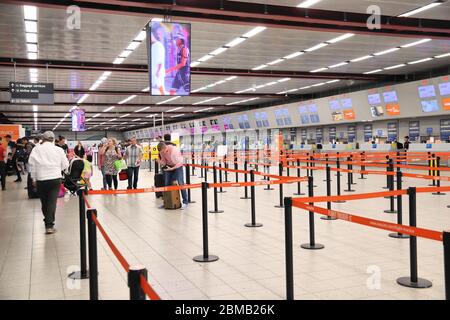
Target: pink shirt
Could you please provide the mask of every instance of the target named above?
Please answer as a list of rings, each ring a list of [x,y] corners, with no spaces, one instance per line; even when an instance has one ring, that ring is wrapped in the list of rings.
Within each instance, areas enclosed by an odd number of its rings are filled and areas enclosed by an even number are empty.
[[[167,145],[165,150],[164,151],[159,153],[160,157],[160,162],[163,166],[166,165],[177,168],[182,166],[183,164],[183,158],[180,151],[178,147],[170,145]]]

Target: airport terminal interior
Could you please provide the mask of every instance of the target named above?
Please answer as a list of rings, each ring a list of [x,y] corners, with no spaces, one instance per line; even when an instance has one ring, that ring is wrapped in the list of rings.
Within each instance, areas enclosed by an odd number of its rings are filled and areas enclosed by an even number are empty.
[[[0,2],[0,178],[0,300],[450,300],[450,0],[353,0],[117,1],[31,1],[10,0]],[[57,171],[57,190],[44,187],[50,170]],[[45,220],[55,197],[56,203],[54,226]]]

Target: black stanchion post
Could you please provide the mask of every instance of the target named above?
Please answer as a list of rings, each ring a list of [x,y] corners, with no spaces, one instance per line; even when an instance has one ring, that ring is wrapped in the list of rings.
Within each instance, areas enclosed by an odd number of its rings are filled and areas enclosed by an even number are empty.
[[[147,269],[143,266],[130,266],[128,273],[128,286],[130,290],[130,300],[146,300],[146,295],[142,288],[140,284],[141,278],[142,275],[147,281],[148,276]]]
[[[331,169],[328,165],[326,168],[326,176],[327,186],[326,184],[327,192],[327,196],[330,197],[331,195]],[[321,219],[324,220],[336,220],[338,219],[330,216],[322,216]],[[331,210],[331,203],[329,200],[327,203],[327,209],[330,210]]]
[[[436,182],[438,188],[441,187],[440,178],[440,157],[437,157],[435,161],[436,161],[436,166],[437,170],[435,172],[438,179]],[[447,193],[442,193],[438,190],[437,192],[431,194],[436,195],[444,195]],[[434,179],[433,181],[435,181]]]
[[[302,193],[301,190],[301,182],[299,182],[301,181],[297,182],[297,192],[293,194],[296,195],[303,195],[306,193]],[[300,167],[301,165],[300,163],[300,159],[297,159],[297,177],[300,178],[301,176],[301,171]]]
[[[159,165],[157,161],[157,159],[154,159],[155,174],[158,174],[159,172]]]
[[[445,298],[446,300],[450,300],[450,231],[445,231],[444,229],[443,236],[444,260],[444,278],[445,294]]]
[[[279,186],[279,205],[274,206],[277,208],[284,208],[283,199],[283,183],[280,183]],[[281,161],[280,160],[279,167],[279,176],[282,177],[283,173],[283,165]]]
[[[402,225],[402,195],[397,195],[397,224]],[[396,176],[397,174],[396,182],[397,186],[397,190],[402,190],[402,173],[401,171],[397,171]],[[409,235],[406,235],[399,232],[395,233],[389,233],[389,237],[396,238],[409,238]]]
[[[186,184],[189,185],[191,184],[190,175],[189,165],[187,163],[185,172],[186,178]],[[191,198],[191,190],[189,187],[187,190],[188,202],[191,203],[195,203],[195,201],[192,201]]]
[[[222,174],[222,165],[220,161],[219,164],[219,183],[221,184],[223,183]],[[222,186],[220,186],[218,193],[226,193],[226,191],[224,191]]]
[[[209,254],[208,241],[208,207],[207,205],[208,201],[207,196],[208,198],[207,191],[209,187],[207,182],[203,182],[202,185],[202,223],[203,245],[203,254],[195,257],[192,259],[197,262],[213,262],[218,260],[220,258],[217,256]]]
[[[390,174],[391,175],[388,175],[389,180],[388,178],[389,184],[388,182],[389,190],[389,191],[393,191],[394,189],[394,178],[392,174],[394,173],[393,167],[392,170],[389,170]],[[388,197],[390,201],[390,207],[388,210],[384,210],[385,213],[397,213],[397,212],[394,207],[394,195],[393,197],[392,195]],[[389,162],[392,163],[392,159],[390,159]]]
[[[392,168],[391,167],[391,160],[389,156],[386,156],[386,163],[388,166],[386,171],[390,172]],[[388,174],[386,177],[386,186],[382,188],[384,189],[390,189],[390,179]]]
[[[429,173],[430,171],[430,176],[435,176],[436,174],[436,170],[431,169],[436,167],[436,155],[432,153],[430,163],[430,168],[431,166]],[[433,179],[431,184],[428,186],[436,186],[436,180]]]
[[[350,162],[351,160],[350,168],[352,171],[350,173],[350,180],[352,185],[356,185],[356,183],[354,181],[353,167],[353,163],[354,159],[353,160],[353,155],[350,155]]]
[[[328,159],[329,161],[328,154],[325,154],[325,167],[328,168],[329,166]],[[322,181],[326,182],[329,180],[325,179]]]
[[[316,170],[312,169],[315,167],[315,163],[312,161],[314,161],[314,157],[315,156],[311,155],[310,160],[311,161],[310,164],[310,176],[313,177],[314,177],[314,171]],[[313,187],[317,187],[317,185],[313,185]]]
[[[214,196],[214,210],[210,210],[209,213],[220,213],[224,212],[223,210],[219,210],[218,207],[218,195],[217,187],[215,187],[213,188]],[[216,184],[217,184],[217,171],[215,163],[213,165],[213,183]]]
[[[93,216],[97,217],[97,213],[96,209],[87,209],[88,231],[88,235],[89,257],[89,272],[90,270],[89,284],[90,300],[98,300],[98,269],[97,250],[97,246],[96,225],[93,219]]]
[[[427,288],[432,286],[432,284],[429,280],[418,278],[417,253],[417,236],[410,236],[410,277],[401,277],[397,279],[397,283],[403,286],[414,288]],[[416,215],[416,187],[408,187],[409,203],[409,225],[414,228],[417,226]]]
[[[245,170],[244,178],[244,182],[248,182],[248,177],[247,170],[248,166],[247,164],[247,160],[245,160],[244,163],[244,172]],[[241,197],[241,199],[251,199],[248,195],[248,187],[246,186],[244,186],[244,197]]]
[[[337,196],[340,196],[341,194],[341,180],[340,163],[340,159],[338,156],[336,160],[337,178]],[[334,203],[345,203],[345,200],[336,200],[338,201],[334,201]]]
[[[314,250],[323,249],[324,245],[316,243],[315,242],[315,234],[314,217],[314,213],[313,211],[309,211],[309,236],[310,240],[309,243],[301,244],[301,248],[305,249]],[[314,197],[313,185],[313,177],[308,177],[308,197]],[[314,205],[314,203],[310,203],[310,205]]]
[[[76,271],[71,273],[68,277],[72,279],[85,279],[89,278],[87,267],[86,248],[86,213],[85,202],[83,196],[87,194],[87,190],[80,188],[77,193],[79,200],[79,224],[80,228],[79,232],[80,236],[80,271]]]
[[[192,152],[192,164],[195,165],[195,154],[196,153]],[[192,166],[192,171],[191,175],[194,176],[195,176],[195,166]]]
[[[348,164],[347,165],[347,170],[350,170],[347,173],[347,189],[343,190],[346,192],[354,192],[356,191],[351,189],[352,179],[351,175],[353,174],[351,172],[352,168],[351,163],[351,159],[349,156],[347,159]]]
[[[364,150],[361,154],[361,162],[364,163],[366,159],[365,158],[365,152]],[[367,170],[366,169],[365,165],[364,164],[360,167],[361,169],[361,171],[363,171]],[[359,180],[360,179],[367,179],[364,176],[363,172],[362,172],[361,173]]]
[[[224,182],[231,182],[228,179],[228,167],[229,169],[228,163],[228,159],[225,159],[224,164],[225,170],[226,168],[224,175],[225,179]]]
[[[204,182],[208,182],[208,163],[206,159],[204,162]]]
[[[255,192],[255,185],[252,185],[250,189],[251,189],[251,223],[248,223],[244,225],[247,227],[261,227],[264,226],[260,223],[256,223],[256,211]],[[255,182],[254,170],[251,170],[250,173],[250,180],[252,183]]]
[[[234,165],[234,169],[237,170],[238,170],[238,166],[237,159],[235,159]],[[235,182],[238,183],[238,173],[236,170],[235,175]]]
[[[293,263],[293,248],[292,213],[292,198],[288,197],[284,198],[285,212],[285,252],[286,274],[286,300],[294,300],[294,286]]]

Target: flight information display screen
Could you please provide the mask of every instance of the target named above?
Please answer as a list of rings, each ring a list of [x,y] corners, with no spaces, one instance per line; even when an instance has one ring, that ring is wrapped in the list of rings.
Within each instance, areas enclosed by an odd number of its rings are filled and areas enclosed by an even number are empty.
[[[308,109],[310,113],[317,113],[318,111],[317,105],[316,104],[312,104],[308,106]]]
[[[331,111],[341,110],[341,106],[339,100],[331,100],[330,102],[329,100],[329,104]]]
[[[383,95],[385,103],[390,103],[397,102],[398,100],[397,94],[396,91],[387,91],[389,92],[384,92]]]
[[[419,97],[422,98],[429,98],[434,97],[436,96],[435,87],[434,85],[429,85],[425,86],[420,86],[418,87]]]
[[[425,101],[421,101],[422,106],[422,110],[424,113],[435,112],[439,111],[439,107],[438,102],[437,100],[429,100]]]
[[[450,95],[450,82],[446,82],[444,83],[440,83],[439,85],[440,95],[443,96]]]
[[[377,94],[372,94],[368,95],[368,100],[370,105],[376,105],[381,104],[381,97],[379,93],[375,93]]]
[[[352,102],[351,98],[346,98],[341,100],[341,104],[344,109],[348,109],[354,107],[352,106]]]
[[[303,106],[299,106],[299,113],[302,114],[308,113],[308,106],[304,105]]]

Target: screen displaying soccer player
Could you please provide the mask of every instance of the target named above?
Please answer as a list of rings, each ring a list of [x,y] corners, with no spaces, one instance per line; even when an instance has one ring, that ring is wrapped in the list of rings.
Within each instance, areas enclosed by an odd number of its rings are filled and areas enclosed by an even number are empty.
[[[190,49],[191,25],[184,23],[162,22],[151,22],[147,28],[148,53],[150,88],[151,95],[158,95],[162,96],[175,95],[189,95],[191,90],[190,67],[191,58],[190,55]]]

